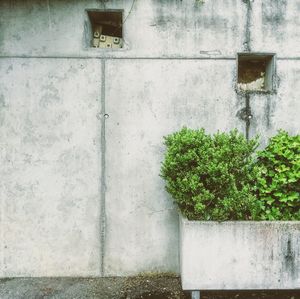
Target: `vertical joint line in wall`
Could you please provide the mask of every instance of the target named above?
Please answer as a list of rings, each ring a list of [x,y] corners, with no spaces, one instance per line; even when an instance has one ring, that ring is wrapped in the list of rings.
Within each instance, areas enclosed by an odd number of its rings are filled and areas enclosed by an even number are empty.
[[[251,24],[251,15],[252,11],[251,0],[244,0],[247,6],[246,19],[245,37],[244,45],[244,49],[246,52],[250,52],[251,50],[251,28],[250,30]]]
[[[101,199],[101,203],[100,210],[101,208],[100,221],[100,247],[101,255],[100,259],[101,275],[103,278],[104,274],[105,251],[106,231],[106,176],[106,133],[105,118],[104,116],[106,112],[105,103],[105,72],[106,62],[104,58],[101,61],[101,144],[100,142],[101,150],[101,195],[100,193]]]
[[[250,131],[251,119],[252,116],[251,115],[250,98],[250,95],[248,94],[245,95],[246,115],[246,121],[245,119],[246,125],[246,139],[249,140],[250,134],[249,135]]]
[[[0,264],[0,275],[5,277],[5,259],[4,254],[5,254],[4,228],[5,227],[4,220],[4,187],[2,182],[1,185],[1,196],[0,203],[1,207],[0,216],[0,239],[1,243],[0,252],[0,259],[1,257]]]

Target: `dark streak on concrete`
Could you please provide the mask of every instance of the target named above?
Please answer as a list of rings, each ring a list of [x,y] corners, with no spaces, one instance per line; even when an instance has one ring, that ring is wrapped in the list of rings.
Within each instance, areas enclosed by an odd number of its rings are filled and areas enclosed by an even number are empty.
[[[286,33],[286,25],[287,21],[286,18],[287,4],[287,0],[279,0],[275,1],[271,0],[263,0],[261,6],[262,4],[262,22],[266,31],[265,34],[271,34],[274,32],[276,32],[275,36],[276,40],[281,41],[283,40],[284,36]]]
[[[297,271],[295,263],[295,254],[292,249],[293,248],[292,243],[292,241],[290,236],[289,234],[285,253],[286,251],[285,257],[284,255],[286,269],[293,279],[296,279],[297,275]]]
[[[0,285],[3,284],[4,284],[14,279],[15,278],[0,278]]]
[[[245,136],[246,134],[246,139],[249,140],[250,136],[249,136],[251,121],[252,114],[251,116],[250,98],[250,95],[248,94],[246,95],[245,96],[246,113],[246,121],[245,119],[246,125],[246,131]]]
[[[241,96],[240,97],[245,100],[245,107],[239,110],[236,114],[237,117],[241,120],[245,122],[245,136],[248,141],[249,139],[250,133],[250,129],[252,114],[250,104],[250,94],[245,94]]]
[[[85,20],[84,22],[83,37],[82,42],[84,47],[87,48],[88,48],[92,46],[91,43],[91,34],[90,25],[88,20]]]
[[[244,49],[246,52],[250,52],[251,50],[251,28],[250,30],[251,25],[251,21],[252,9],[250,0],[244,0],[245,4],[246,2],[247,8],[246,21],[245,36],[244,45]]]
[[[269,95],[268,94],[266,101],[266,106],[265,110],[266,114],[265,112],[266,118],[266,125],[269,130],[271,126],[271,99]]]
[[[7,108],[8,106],[6,103],[5,98],[3,94],[0,94],[0,108]]]
[[[245,32],[244,43],[243,42],[245,52],[250,52],[251,50],[251,23],[252,9],[250,0],[243,0],[247,7],[246,18]],[[250,94],[246,93],[242,95],[245,99],[245,108],[242,109],[242,113],[243,115],[239,118],[242,118],[245,122],[245,136],[247,140],[249,140],[250,134],[251,117]]]
[[[13,72],[13,65],[11,64],[8,68],[6,72],[6,74],[9,74],[12,70]]]
[[[1,20],[0,22],[0,49],[3,47],[4,43],[4,32],[3,34],[4,31],[2,27],[3,27]]]
[[[272,25],[277,27],[285,23],[286,19],[286,16],[287,0],[279,0],[275,1],[271,0],[272,1],[262,1],[261,6],[262,4],[262,13],[263,11],[262,19],[263,23],[271,23]]]
[[[3,125],[5,118],[4,108],[5,109],[9,108],[8,107],[8,103],[7,105],[5,98],[3,94],[0,94],[0,127]]]

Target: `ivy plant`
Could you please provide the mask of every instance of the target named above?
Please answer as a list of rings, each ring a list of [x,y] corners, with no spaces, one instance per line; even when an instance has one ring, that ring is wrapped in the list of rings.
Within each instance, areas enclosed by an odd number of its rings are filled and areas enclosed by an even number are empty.
[[[260,214],[260,219],[271,220],[300,220],[300,135],[290,136],[286,131],[280,130],[277,135],[271,138],[267,147],[263,150],[258,152],[257,164],[261,168],[257,178],[256,189],[257,196],[262,210]]]

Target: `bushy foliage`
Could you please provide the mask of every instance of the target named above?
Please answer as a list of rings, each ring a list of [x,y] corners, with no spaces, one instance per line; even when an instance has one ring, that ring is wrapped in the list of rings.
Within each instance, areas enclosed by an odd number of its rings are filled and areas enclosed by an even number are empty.
[[[262,208],[261,219],[272,220],[300,220],[300,135],[291,136],[286,132],[281,129],[277,135],[270,139],[268,146],[262,151],[258,152],[258,164],[261,169],[257,181],[257,195]]]
[[[257,146],[257,139],[251,140],[247,142],[243,135],[234,130],[228,133],[217,133],[213,135],[206,134],[204,129],[195,130],[184,128],[178,132],[165,137],[165,144],[167,148],[164,161],[161,168],[161,176],[166,180],[166,189],[174,199],[182,213],[186,217],[191,220],[216,220],[220,221],[229,220],[243,220],[256,219],[259,210],[259,206],[254,195],[252,190],[253,182],[258,173],[258,170],[254,163],[252,156]]]
[[[257,139],[248,141],[235,130],[228,133],[218,133],[214,135],[205,134],[204,129],[194,130],[185,128],[164,138],[167,149],[165,159],[161,168],[161,176],[166,180],[166,188],[175,200],[184,216],[191,220],[296,220],[300,220],[300,135],[291,136],[283,130],[279,131],[277,135],[270,139],[268,146],[264,150],[257,152],[257,161],[253,161],[253,155],[258,144]]]

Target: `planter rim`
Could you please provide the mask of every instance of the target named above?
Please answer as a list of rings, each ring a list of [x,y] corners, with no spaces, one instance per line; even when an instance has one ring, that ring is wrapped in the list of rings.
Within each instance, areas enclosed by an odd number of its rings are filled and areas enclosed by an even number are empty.
[[[293,224],[300,223],[300,220],[227,220],[223,221],[207,220],[190,220],[185,217],[180,213],[179,214],[180,218],[182,222],[187,223],[191,223],[206,224],[215,224],[213,225],[220,224],[218,225],[227,224],[233,224],[235,223],[240,225],[241,224],[249,225],[250,224],[256,225],[259,224]]]

